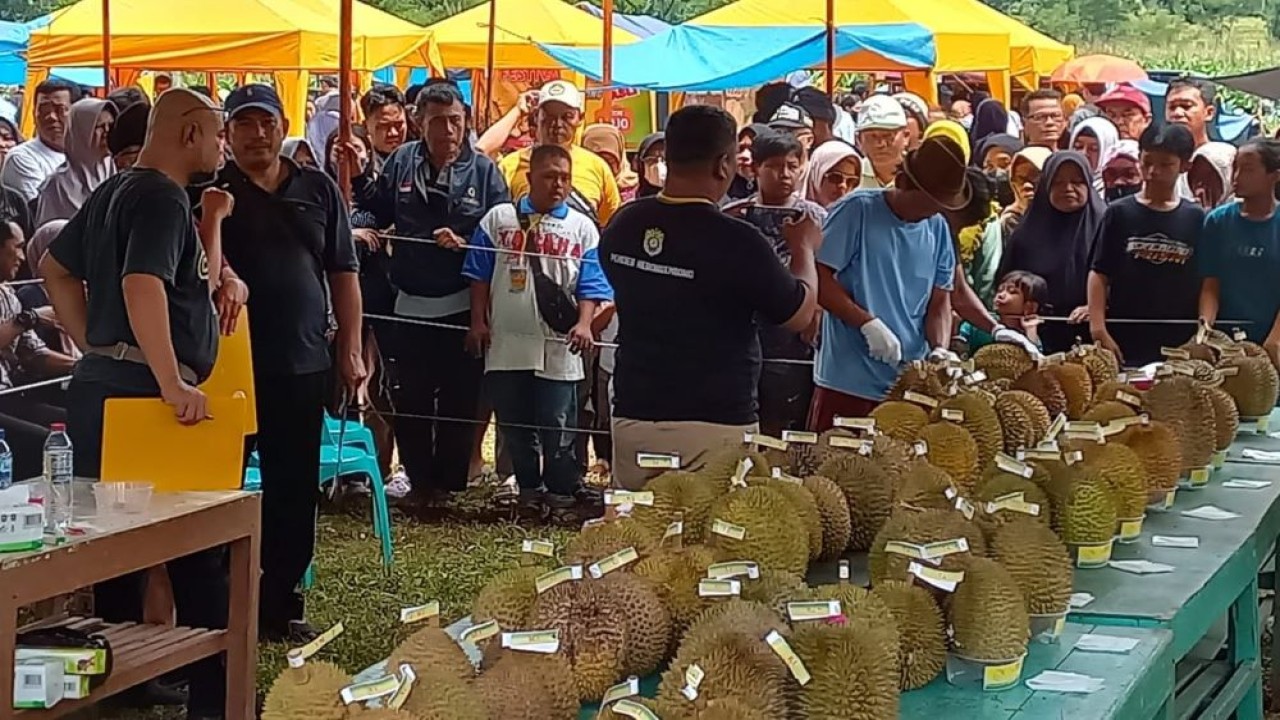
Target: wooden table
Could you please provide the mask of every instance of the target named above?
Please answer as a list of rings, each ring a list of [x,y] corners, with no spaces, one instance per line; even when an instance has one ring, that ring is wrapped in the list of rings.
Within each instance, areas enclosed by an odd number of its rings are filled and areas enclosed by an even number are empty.
[[[74,490],[74,523],[86,531],[61,545],[30,552],[0,555],[0,720],[18,717],[49,718],[60,717],[206,657],[226,652],[227,684],[226,718],[240,720],[254,717],[260,529],[260,500],[257,494],[237,491],[156,494],[145,514],[97,516],[90,486],[78,482]],[[18,608],[207,549],[226,545],[230,552],[230,595],[228,630],[217,630],[128,623],[105,626],[114,651],[114,668],[110,677],[85,700],[63,700],[50,710],[12,710],[15,635]],[[83,627],[97,627],[101,621],[83,620]]]

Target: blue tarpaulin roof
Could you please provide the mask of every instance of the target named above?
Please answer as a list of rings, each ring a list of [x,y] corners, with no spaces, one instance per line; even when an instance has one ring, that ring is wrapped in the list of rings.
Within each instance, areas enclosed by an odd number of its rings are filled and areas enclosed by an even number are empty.
[[[648,38],[670,29],[671,25],[657,18],[644,15],[632,15],[616,13],[613,16],[613,25],[617,28],[624,30],[640,38]],[[596,17],[603,18],[603,10],[592,3],[586,2],[578,2],[575,7],[590,13]]]
[[[47,26],[51,16],[44,16],[26,23],[0,21],[0,85],[25,85],[27,64],[26,55],[31,30]],[[53,68],[50,75],[81,85],[100,87],[104,78],[102,68]]]
[[[729,27],[681,25],[636,43],[618,46],[613,49],[613,83],[619,86],[660,91],[715,91],[758,86],[777,79],[794,70],[819,66],[825,61],[827,38],[824,26],[766,27]],[[866,50],[908,67],[931,67],[937,58],[932,32],[917,23],[839,26],[835,32],[835,57]],[[562,64],[595,79],[600,79],[602,51],[598,48],[576,48],[540,44],[541,48]]]

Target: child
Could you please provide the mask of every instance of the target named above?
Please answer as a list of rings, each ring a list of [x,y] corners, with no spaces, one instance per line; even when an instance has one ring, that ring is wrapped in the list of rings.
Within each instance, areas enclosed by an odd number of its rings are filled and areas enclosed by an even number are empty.
[[[997,323],[1023,334],[1038,347],[1042,344],[1038,334],[1038,314],[1041,304],[1047,296],[1047,283],[1041,276],[1025,271],[1012,271],[1000,279],[994,300],[995,316]],[[960,333],[967,343],[969,352],[973,353],[982,347],[993,343],[995,339],[988,333],[978,329],[966,322],[962,325]]]

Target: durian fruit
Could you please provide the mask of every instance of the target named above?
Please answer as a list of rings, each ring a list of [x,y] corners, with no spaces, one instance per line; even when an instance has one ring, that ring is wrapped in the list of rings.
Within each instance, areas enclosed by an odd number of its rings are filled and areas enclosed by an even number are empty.
[[[1068,403],[1066,393],[1057,378],[1045,370],[1034,369],[1025,373],[1013,382],[1012,389],[1028,392],[1042,402],[1051,418],[1066,413]]]
[[[789,603],[808,600],[814,595],[801,576],[786,572],[778,571],[761,570],[758,578],[752,579],[746,578],[742,579],[741,592],[741,600],[759,603],[773,609],[780,615],[786,618],[786,608]]]
[[[948,606],[948,620],[951,630],[952,647],[957,654],[968,659],[983,661],[1007,661],[1022,657],[1030,637],[1030,623],[1025,601],[1017,583],[1006,569],[994,560],[977,557],[970,559],[964,569],[965,577],[951,597]]]
[[[871,593],[881,600],[893,615],[899,638],[899,686],[902,691],[921,688],[933,681],[943,670],[946,659],[947,641],[943,616],[931,593],[918,585],[904,581],[891,580],[877,584]]]
[[[917,466],[924,461],[917,453],[916,446],[881,434],[874,437],[872,443],[873,448],[872,457],[884,472],[891,489],[898,486],[905,477]]]
[[[1167,364],[1179,366],[1191,372],[1191,377],[1198,382],[1210,384],[1216,383],[1218,379],[1218,375],[1214,363],[1196,359],[1171,361]]]
[[[1019,588],[1030,615],[1046,615],[1066,612],[1072,591],[1073,571],[1071,559],[1066,547],[1047,525],[1028,518],[1017,518],[1001,526],[990,539],[989,549],[991,556],[1007,570]]]
[[[561,653],[545,654],[505,650],[496,660],[475,682],[475,693],[491,717],[506,720],[574,720],[579,712],[580,704],[571,666]]]
[[[855,453],[829,458],[819,469],[819,474],[834,481],[844,494],[848,505],[851,521],[851,534],[848,549],[852,551],[863,551],[870,547],[871,542],[888,517],[891,500],[891,481],[878,463],[870,458]]]
[[[643,557],[652,553],[659,543],[662,536],[656,533],[644,524],[631,517],[621,517],[584,528],[567,543],[563,555],[565,564],[589,564],[629,548],[635,549],[638,554]]]
[[[627,573],[616,571],[592,582],[602,587],[609,598],[621,608],[628,642],[622,664],[622,677],[633,675],[644,676],[654,671],[667,656],[673,634],[670,616],[660,597],[658,589],[653,581]]]
[[[929,425],[922,430],[920,437],[927,445],[927,454],[928,462],[947,472],[962,494],[969,494],[974,487],[979,466],[978,447],[972,436],[962,426],[948,422],[937,422]]]
[[[929,414],[921,405],[903,400],[889,400],[876,407],[869,415],[876,420],[876,431],[900,440],[913,443],[918,439],[920,431],[929,423]]]
[[[1121,393],[1142,400],[1144,393],[1128,383],[1115,380],[1095,386],[1093,402],[1095,406],[1109,401],[1121,402],[1120,397]],[[1134,409],[1140,412],[1145,411],[1145,401],[1141,406]]]
[[[696,651],[683,645],[666,671],[660,676],[658,704],[670,709],[664,718],[684,718],[696,713],[699,705],[730,698],[757,709],[770,720],[783,720],[789,717],[797,684],[784,663],[764,641],[765,633],[756,636],[743,631],[730,629],[718,633],[698,645]],[[698,664],[704,675],[698,690],[697,702],[691,702],[680,692],[686,685],[686,673],[692,664]]]
[[[392,651],[388,661],[388,668],[399,668],[401,664],[407,664],[418,669],[431,668],[433,675],[443,675],[462,680],[469,680],[475,676],[475,668],[460,645],[442,629],[437,627],[428,627],[416,631]]]
[[[1092,422],[1105,426],[1118,419],[1137,416],[1138,411],[1130,405],[1114,400],[1107,400],[1093,405],[1079,418],[1081,421]]]
[[[1114,538],[1118,520],[1116,504],[1108,484],[1095,470],[1084,468],[1067,489],[1059,512],[1061,519],[1061,538],[1069,545],[1095,545],[1105,543]]]
[[[951,420],[970,433],[978,447],[978,468],[985,468],[991,464],[996,454],[1002,450],[1004,438],[999,416],[992,403],[976,392],[962,392],[954,396],[943,400],[934,414],[933,420],[946,420],[956,412],[960,413],[960,418]]]
[[[1215,450],[1220,452],[1227,450],[1234,441],[1240,427],[1240,416],[1234,399],[1224,390],[1220,387],[1209,387],[1208,391],[1214,406],[1215,414]]]
[[[777,631],[785,635],[789,634],[789,627],[783,616],[774,608],[766,604],[738,599],[729,599],[711,604],[693,622],[681,640],[677,655],[695,656],[703,654],[713,645],[716,638],[736,632],[763,639],[770,631]]]
[[[993,343],[979,349],[973,356],[973,362],[976,370],[984,371],[990,379],[1004,379],[1015,380],[1036,366],[1035,361],[1023,347],[1005,343]]]
[[[1011,390],[1000,395],[997,399],[995,407],[1001,423],[1004,434],[1004,445],[1006,453],[1015,453],[1018,449],[1030,448],[1039,444],[1048,432],[1051,422],[1049,412],[1043,403],[1033,395],[1025,391]]]
[[[680,717],[673,711],[669,712],[664,706],[655,699],[635,696],[627,699],[652,711],[659,720],[666,720]],[[602,706],[598,715],[592,720],[635,720],[629,715],[614,710],[614,704]],[[503,716],[494,715],[495,719]]]
[[[785,495],[773,487],[756,486],[735,490],[726,494],[714,505],[710,515],[710,528],[708,546],[716,550],[722,560],[753,560],[763,569],[783,570],[802,575],[807,567],[809,556],[809,533],[804,524],[795,522],[793,507]],[[717,520],[744,529],[741,539],[732,536],[736,531],[714,532]]]
[[[1030,518],[1047,526],[1050,522],[1051,510],[1049,498],[1045,490],[1032,480],[992,467],[971,499],[977,507],[976,521],[989,538],[994,531],[1005,524],[1024,518]],[[1022,494],[1025,505],[1019,508],[996,506],[994,501],[1015,494]],[[994,504],[989,509],[988,503]]]
[[[841,581],[837,583],[817,586],[813,590],[814,599],[825,600],[835,600],[840,602],[842,614],[849,620],[864,620],[874,625],[882,625],[896,628],[896,621],[891,611],[881,598],[866,589],[845,581]]]
[[[1280,393],[1280,376],[1268,357],[1264,353],[1256,356],[1224,356],[1219,364],[1222,369],[1238,368],[1234,375],[1224,375],[1222,387],[1235,401],[1241,417],[1250,419],[1263,417],[1269,415],[1276,405],[1277,397]]]
[[[646,483],[644,490],[655,493],[653,506],[636,505],[632,511],[632,517],[652,536],[662,537],[670,523],[679,518],[683,523],[684,541],[688,543],[704,542],[708,514],[711,506],[720,493],[716,486],[697,474],[679,471],[673,471],[662,474]]]
[[[1086,345],[1078,348],[1068,355],[1067,363],[1077,364],[1085,368],[1095,388],[1103,383],[1113,381],[1118,377],[1119,364],[1113,352],[1097,345]]]
[[[752,479],[748,484],[767,486],[782,494],[793,509],[793,513],[802,523],[808,534],[809,560],[816,561],[823,553],[823,533],[822,518],[814,495],[801,484],[783,480],[768,480]]]
[[[832,445],[833,439],[848,440],[870,440],[851,429],[840,427],[834,427],[819,434],[819,442],[812,449],[813,460],[816,464],[813,472],[817,472],[823,463],[833,457],[841,457],[856,453],[853,449]]]
[[[1044,369],[1045,373],[1057,380],[1066,397],[1066,414],[1069,419],[1079,419],[1084,413],[1091,403],[1093,394],[1093,382],[1086,368],[1080,365],[1063,363],[1047,365]]]
[[[893,629],[864,620],[852,620],[844,625],[806,624],[796,629],[790,643],[812,677],[810,682],[801,688],[798,694],[797,717],[839,720],[866,720],[898,717],[899,691],[898,674],[898,638]]]
[[[1175,375],[1158,380],[1146,394],[1146,400],[1152,419],[1169,424],[1177,435],[1182,451],[1183,473],[1204,468],[1212,461],[1216,428],[1212,413],[1212,401],[1208,396],[1207,390],[1188,377]]]
[[[930,397],[936,398],[945,395],[944,369],[936,364],[921,360],[908,363],[886,395],[886,400],[903,400],[907,392],[913,392]]]
[[[629,609],[614,601],[600,582],[571,581],[561,583],[541,594],[536,605],[532,624],[538,629],[559,630],[560,651],[569,660],[579,699],[583,702],[598,702],[606,691],[624,677],[623,670],[628,656],[627,613]]]
[[[937,509],[942,510],[951,509],[954,505],[953,497],[957,490],[949,474],[945,471],[929,463],[919,463],[896,490],[894,500],[896,506],[914,509]]]
[[[828,478],[818,475],[811,475],[804,478],[803,484],[813,495],[819,512],[823,536],[821,560],[834,560],[842,556],[850,542],[851,524],[848,502],[843,492],[838,485]]]
[[[1149,494],[1169,491],[1176,488],[1183,466],[1181,446],[1174,430],[1164,423],[1153,421],[1148,423],[1131,426],[1120,436],[1120,440],[1137,454],[1142,461],[1145,470]]]
[[[771,465],[765,456],[752,448],[742,444],[734,444],[706,454],[705,461],[695,474],[707,481],[720,493],[726,492],[741,460],[745,458],[753,461],[748,476],[769,477],[771,473]]]
[[[488,713],[479,695],[471,683],[451,676],[434,673],[427,665],[419,668],[419,676],[402,708],[412,718],[423,720],[488,720]]]
[[[694,545],[676,549],[663,549],[648,558],[642,559],[632,567],[632,574],[652,581],[671,619],[673,639],[682,635],[696,616],[704,609],[708,600],[699,596],[698,589],[700,580],[706,577],[707,569],[716,562],[716,553],[706,546]]]
[[[913,558],[895,552],[885,551],[889,542],[899,542],[921,545],[962,538],[967,541],[969,549],[968,553],[954,553],[941,558],[938,566],[945,570],[960,570],[968,556],[985,554],[986,550],[983,535],[980,529],[958,512],[946,510],[927,510],[919,512],[899,510],[893,514],[877,536],[868,555],[869,574],[873,588],[885,580],[909,580],[908,568]]]
[[[300,717],[309,720],[345,720],[346,708],[340,697],[341,690],[351,683],[351,677],[336,665],[323,661],[309,661],[299,668],[285,668],[272,684],[267,693],[262,713],[262,720],[295,720]]]
[[[1186,350],[1191,359],[1202,361],[1215,365],[1219,358],[1219,351],[1207,342],[1198,342],[1196,338],[1193,339],[1182,345],[1180,349]]]
[[[530,628],[533,611],[537,601],[536,579],[548,571],[547,566],[524,566],[503,571],[494,576],[481,590],[472,604],[472,618],[477,624],[496,620],[500,628],[506,631],[522,631]]]
[[[1133,520],[1144,516],[1150,493],[1147,486],[1146,470],[1141,458],[1131,448],[1119,443],[1085,446],[1085,467],[1095,470],[1110,488],[1119,520]]]

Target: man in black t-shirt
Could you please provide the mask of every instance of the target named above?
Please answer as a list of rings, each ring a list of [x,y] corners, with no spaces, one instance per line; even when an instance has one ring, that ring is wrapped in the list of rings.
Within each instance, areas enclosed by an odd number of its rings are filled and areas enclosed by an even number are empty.
[[[1196,320],[1200,283],[1194,259],[1205,216],[1204,210],[1191,201],[1178,197],[1177,180],[1189,167],[1196,141],[1183,125],[1170,124],[1163,127],[1151,125],[1140,136],[1140,165],[1144,182],[1141,192],[1108,205],[1093,244],[1093,261],[1088,283],[1089,322],[1093,340],[1113,351],[1127,366],[1140,366],[1162,360],[1161,347],[1181,345],[1195,328],[1191,324],[1107,323],[1107,318]]]
[[[668,177],[662,194],[626,204],[602,233],[600,259],[615,293],[619,324],[619,342],[614,379],[614,482],[624,488],[637,488],[652,471],[639,467],[638,453],[678,454],[682,468],[697,470],[707,452],[727,443],[741,443],[743,432],[754,431],[758,423],[756,391],[762,364],[756,317],[796,333],[807,327],[816,309],[815,249],[821,241],[820,229],[808,218],[784,227],[783,234],[791,250],[790,272],[780,264],[768,240],[752,225],[722,213],[717,205],[736,175],[737,134],[733,118],[718,107],[690,106],[672,115],[666,130]]]
[[[209,259],[195,228],[185,187],[216,172],[221,157],[222,117],[212,102],[186,90],[173,89],[160,96],[152,113],[147,141],[134,168],[114,176],[99,186],[52,244],[40,267],[58,317],[85,356],[76,366],[68,393],[68,424],[75,450],[75,469],[78,476],[95,477],[100,473],[104,402],[112,397],[160,397],[173,408],[178,420],[189,425],[207,419],[206,397],[196,386],[210,375],[216,355],[218,327],[209,282]],[[218,629],[227,627],[228,591],[224,554],[219,547],[168,563],[180,625]],[[225,718],[225,676],[219,656],[214,656],[189,668],[188,719]],[[136,573],[96,587],[96,611],[107,620],[141,620],[144,579]],[[220,219],[231,213],[233,198],[221,190],[209,189],[202,198],[204,217]],[[252,717],[253,707],[234,708],[229,717]]]

